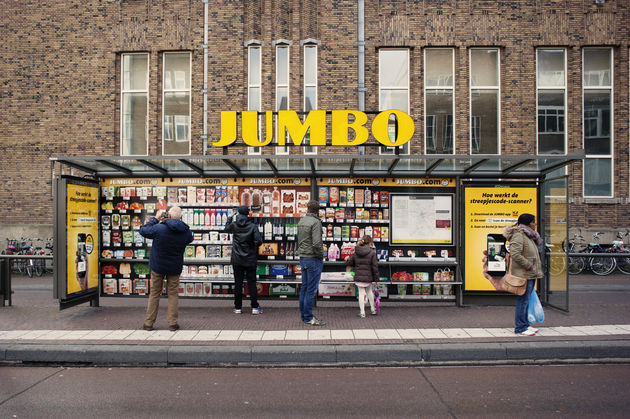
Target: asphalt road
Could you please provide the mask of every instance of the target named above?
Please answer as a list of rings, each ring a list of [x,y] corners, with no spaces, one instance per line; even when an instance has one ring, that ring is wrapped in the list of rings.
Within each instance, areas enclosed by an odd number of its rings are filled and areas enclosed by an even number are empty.
[[[628,417],[630,402],[627,384],[630,376],[630,365],[549,365],[545,366],[406,368],[290,369],[248,369],[80,368],[76,369],[54,368],[0,367],[0,417],[45,417],[49,418],[120,417],[149,418],[172,417],[292,417],[342,418],[347,417],[529,417]]]

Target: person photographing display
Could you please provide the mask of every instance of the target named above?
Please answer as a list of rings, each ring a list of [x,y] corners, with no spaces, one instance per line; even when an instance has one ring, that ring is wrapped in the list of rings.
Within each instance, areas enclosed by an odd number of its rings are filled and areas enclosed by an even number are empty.
[[[253,315],[263,314],[257,299],[256,273],[257,259],[257,249],[262,243],[262,238],[257,226],[249,216],[249,208],[241,205],[235,213],[227,219],[226,225],[223,231],[232,234],[232,242],[231,263],[233,267],[235,284],[234,295],[234,305],[233,312],[239,315],[242,311],[243,282],[246,277],[249,291],[252,311]]]
[[[167,282],[166,286],[168,298],[167,320],[171,331],[179,330],[178,317],[178,294],[179,278],[182,272],[185,247],[193,241],[193,235],[188,225],[181,220],[182,212],[181,208],[173,205],[168,211],[160,210],[141,227],[139,232],[144,237],[153,240],[149,263],[151,274],[150,292],[145,321],[143,325],[143,330],[153,330],[153,326],[156,320],[164,277]]]

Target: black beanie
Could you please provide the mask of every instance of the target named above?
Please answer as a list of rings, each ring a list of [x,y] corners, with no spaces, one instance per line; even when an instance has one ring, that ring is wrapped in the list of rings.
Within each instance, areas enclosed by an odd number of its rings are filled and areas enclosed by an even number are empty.
[[[240,206],[238,209],[238,213],[244,215],[248,215],[249,213],[249,208],[246,206]]]
[[[530,223],[535,221],[535,216],[531,214],[527,213],[524,213],[520,215],[518,219],[517,224],[525,225],[529,226]]]

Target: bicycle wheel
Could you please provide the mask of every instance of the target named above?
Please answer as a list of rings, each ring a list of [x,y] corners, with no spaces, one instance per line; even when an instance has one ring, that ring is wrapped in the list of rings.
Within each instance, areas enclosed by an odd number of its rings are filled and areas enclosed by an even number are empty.
[[[27,275],[31,278],[33,277],[34,269],[33,259],[29,259],[27,260],[26,261],[26,271]]]
[[[44,265],[45,261],[43,259],[39,259],[35,261],[34,272],[36,276],[41,277],[43,274],[45,270],[45,266]]]
[[[590,262],[590,267],[591,271],[597,275],[601,275],[601,276],[610,274],[616,267],[616,263],[614,258],[606,257],[593,257]]]
[[[555,255],[550,257],[549,262],[550,266],[549,267],[550,274],[554,276],[561,275],[565,270],[565,259],[564,254],[560,255]]]
[[[584,258],[580,257],[568,257],[568,270],[569,274],[574,275],[576,275],[580,273],[584,270],[586,264]]]
[[[617,258],[616,263],[617,263],[617,267],[622,273],[630,275],[630,256],[628,257]]]

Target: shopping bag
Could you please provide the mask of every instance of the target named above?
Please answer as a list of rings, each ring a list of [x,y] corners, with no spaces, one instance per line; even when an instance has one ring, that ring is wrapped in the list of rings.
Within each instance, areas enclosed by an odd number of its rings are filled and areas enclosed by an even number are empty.
[[[537,294],[533,289],[529,299],[528,308],[528,323],[544,323],[544,311]]]
[[[374,294],[375,302],[375,307],[377,314],[380,314],[380,294],[377,288],[376,289],[376,285],[374,285],[373,294]]]

